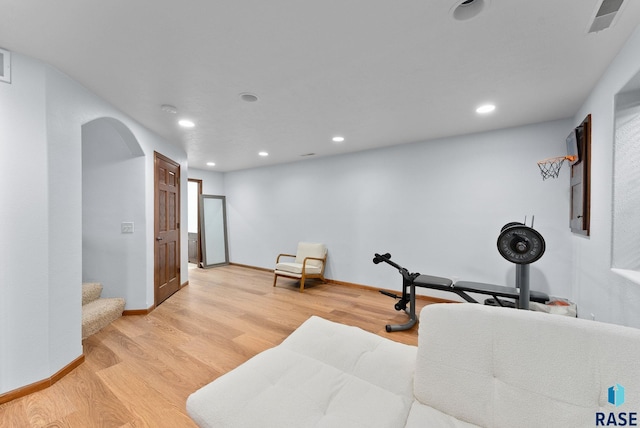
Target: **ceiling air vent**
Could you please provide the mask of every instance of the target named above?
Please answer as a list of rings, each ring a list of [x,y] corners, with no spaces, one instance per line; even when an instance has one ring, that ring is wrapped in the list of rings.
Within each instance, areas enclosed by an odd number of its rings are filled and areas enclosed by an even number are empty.
[[[624,0],[603,0],[598,10],[590,27],[588,32],[591,33],[598,32],[608,28],[611,26],[616,16],[622,5]]]
[[[0,49],[0,81],[11,83],[11,54],[8,50]]]

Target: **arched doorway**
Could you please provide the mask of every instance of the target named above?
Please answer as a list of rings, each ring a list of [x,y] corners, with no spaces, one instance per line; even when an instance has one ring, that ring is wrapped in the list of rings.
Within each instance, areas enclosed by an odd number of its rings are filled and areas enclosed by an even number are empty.
[[[103,283],[103,297],[124,297],[128,308],[146,308],[147,264],[147,247],[145,203],[145,157],[138,141],[126,125],[114,118],[102,117],[82,125],[82,253],[83,281]]]

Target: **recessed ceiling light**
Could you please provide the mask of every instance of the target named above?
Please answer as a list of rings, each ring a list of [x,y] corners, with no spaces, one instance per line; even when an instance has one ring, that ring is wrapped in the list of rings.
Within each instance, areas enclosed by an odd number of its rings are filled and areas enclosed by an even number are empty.
[[[161,104],[161,110],[165,112],[173,114],[177,114],[177,109],[175,106],[167,104],[163,104],[162,106]]]
[[[260,156],[265,157],[269,155],[268,152],[262,151],[258,153],[259,155]]]
[[[344,137],[340,136],[336,136],[332,138],[332,141],[335,142],[342,142],[346,139]]]
[[[486,114],[494,111],[496,107],[495,105],[491,104],[480,105],[476,110],[476,112],[480,114]]]
[[[193,121],[185,119],[183,119],[178,122],[178,124],[181,126],[185,128],[192,128],[196,125],[195,124]]]
[[[207,162],[206,165],[209,166],[215,166],[215,163],[213,162]]]
[[[241,93],[240,96],[241,99],[246,102],[254,102],[258,101],[258,97],[254,94],[246,92],[245,93]]]

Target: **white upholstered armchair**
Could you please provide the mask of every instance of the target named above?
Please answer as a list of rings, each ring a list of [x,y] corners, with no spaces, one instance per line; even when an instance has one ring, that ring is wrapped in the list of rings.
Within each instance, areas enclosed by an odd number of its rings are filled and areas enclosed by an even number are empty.
[[[311,278],[318,278],[324,281],[324,272],[326,263],[327,249],[324,244],[318,243],[299,242],[296,254],[282,254],[278,255],[274,272],[274,279],[273,286],[275,287],[278,276],[300,279],[300,293],[304,290],[305,280]],[[284,257],[295,258],[295,262],[281,262],[280,259]]]

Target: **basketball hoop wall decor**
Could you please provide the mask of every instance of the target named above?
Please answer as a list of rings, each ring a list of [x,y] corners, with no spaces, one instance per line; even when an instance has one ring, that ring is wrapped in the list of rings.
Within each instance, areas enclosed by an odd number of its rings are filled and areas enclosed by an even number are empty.
[[[567,155],[548,158],[537,162],[543,180],[550,178],[557,178],[561,168],[565,161],[569,161],[571,172],[570,186],[571,190],[571,208],[570,227],[572,232],[588,236],[590,235],[590,174],[591,152],[591,115],[588,115],[580,125],[573,130],[566,139]]]
[[[545,159],[537,162],[537,164],[540,170],[543,180],[545,180],[548,178],[557,178],[559,174],[561,168],[565,160],[572,162],[577,159],[575,156],[559,156]]]

